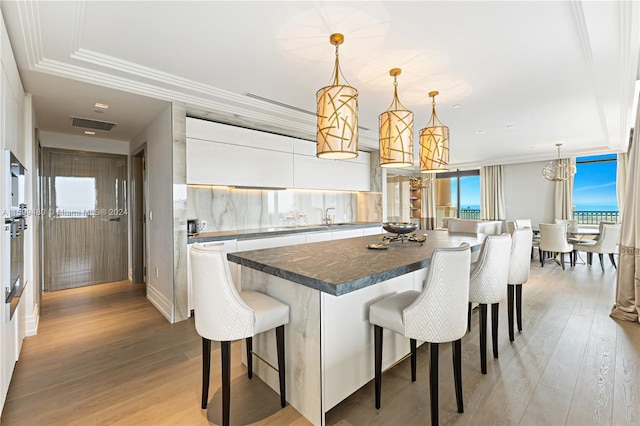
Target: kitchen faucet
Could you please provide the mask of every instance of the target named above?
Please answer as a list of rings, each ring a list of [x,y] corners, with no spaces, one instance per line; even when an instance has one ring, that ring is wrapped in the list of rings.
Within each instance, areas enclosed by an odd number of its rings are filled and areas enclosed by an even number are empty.
[[[330,224],[331,222],[331,218],[328,213],[329,210],[334,210],[334,213],[336,209],[332,207],[330,207],[325,210],[325,219],[324,217],[325,224]]]

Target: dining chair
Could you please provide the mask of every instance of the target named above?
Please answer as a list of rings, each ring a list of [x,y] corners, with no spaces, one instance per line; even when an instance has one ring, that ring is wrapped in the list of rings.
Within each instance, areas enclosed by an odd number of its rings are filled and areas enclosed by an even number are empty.
[[[545,259],[547,253],[560,253],[561,262],[560,262],[563,270],[565,269],[564,254],[569,252],[570,258],[570,265],[574,267],[573,249],[573,245],[567,242],[566,236],[567,232],[567,225],[563,224],[548,224],[540,223],[540,240],[539,245],[541,266],[544,267]]]
[[[470,249],[468,244],[464,243],[460,247],[436,249],[433,253],[422,291],[406,291],[389,296],[371,305],[369,311],[369,322],[374,325],[375,402],[376,409],[380,409],[381,401],[383,328],[396,332],[410,339],[412,383],[416,380],[416,353],[417,339],[429,343],[430,359],[430,389],[431,423],[437,426],[439,417],[438,402],[438,355],[440,343],[452,342],[454,377],[458,413],[463,413],[461,340],[466,332],[466,313],[469,296]]]
[[[616,269],[614,253],[616,253],[620,234],[621,224],[602,224],[600,227],[600,235],[598,240],[592,240],[574,244],[574,251],[583,251],[587,253],[587,263],[590,267],[592,263],[592,258],[594,253],[598,254],[602,271],[604,273],[604,264],[603,255],[608,253],[611,262]]]
[[[481,374],[487,374],[486,347],[487,305],[491,303],[492,311],[491,319],[492,327],[492,342],[494,358],[498,358],[498,323],[499,303],[505,299],[507,291],[512,240],[510,235],[505,233],[501,235],[491,235],[486,237],[482,245],[478,259],[471,267],[469,290],[468,323],[470,328],[470,316],[473,303],[479,303],[479,325]]]
[[[575,230],[577,227],[577,220],[573,219],[556,219],[555,218],[554,223],[560,225],[566,225],[567,227],[567,231]],[[572,244],[580,241],[580,239],[576,237],[571,235],[567,235],[566,238],[568,242]]]
[[[533,233],[530,228],[525,228],[521,229],[517,229],[512,235],[511,253],[509,266],[507,294],[509,337],[510,341],[514,341],[514,296],[515,298],[515,303],[518,331],[522,331],[522,285],[528,281],[530,268],[530,262],[529,253],[531,249]]]
[[[526,228],[532,228],[532,224],[531,219],[515,219],[514,222],[516,226],[517,229]]]
[[[514,222],[516,226],[516,229],[520,229],[527,228],[532,229],[532,224],[531,219],[515,219]],[[534,234],[532,241],[531,254],[530,259],[533,260],[534,258],[534,249],[537,249],[539,253],[539,235]]]
[[[284,326],[289,322],[289,306],[263,293],[255,291],[237,291],[230,274],[229,266],[225,255],[220,247],[192,244],[190,254],[190,263],[193,287],[195,325],[197,333],[202,337],[203,357],[202,394],[201,409],[207,408],[210,370],[211,340],[220,341],[222,365],[222,399],[223,425],[229,425],[230,401],[230,378],[231,364],[230,344],[232,340],[246,339],[246,344],[248,377],[252,379],[252,336],[275,328],[280,388],[280,399],[282,408],[286,406]]]

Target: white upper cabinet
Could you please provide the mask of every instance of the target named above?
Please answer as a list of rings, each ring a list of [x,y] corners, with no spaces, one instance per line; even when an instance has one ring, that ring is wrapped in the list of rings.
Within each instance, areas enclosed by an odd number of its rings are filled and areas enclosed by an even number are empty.
[[[187,118],[187,184],[202,184],[286,188],[293,188],[293,139],[286,137],[202,120]]]
[[[316,158],[316,146],[314,142],[187,117],[186,135],[187,139],[187,184],[198,184],[284,188],[364,191],[370,191],[369,153],[360,152],[357,158],[349,160],[325,160]]]
[[[370,171],[369,167],[370,153],[359,151],[358,157],[348,160],[332,160],[320,159],[316,157],[316,144],[308,141],[296,140],[294,144],[294,183],[297,188],[364,191],[370,191]]]

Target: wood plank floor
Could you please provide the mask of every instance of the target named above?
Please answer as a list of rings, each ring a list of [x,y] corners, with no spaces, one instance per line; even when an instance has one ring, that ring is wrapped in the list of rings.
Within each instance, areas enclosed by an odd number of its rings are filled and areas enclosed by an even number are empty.
[[[170,325],[146,299],[144,287],[119,282],[48,293],[43,300],[38,336],[26,338],[0,421],[2,425],[191,425],[221,424],[219,348],[214,345],[209,409],[200,410],[201,345],[191,320]],[[489,358],[487,375],[480,375],[477,312],[473,317],[473,329],[463,340],[463,378],[465,414],[456,413],[450,345],[442,345],[440,356],[440,422],[447,424],[589,425],[593,424],[640,425],[640,325],[614,321],[608,316],[615,296],[615,270],[609,264],[603,274],[598,266],[577,265],[564,271],[552,262],[543,268],[533,261],[530,282],[523,288],[524,330],[512,345],[507,338],[506,304],[501,304],[499,359]],[[372,382],[366,385],[328,413],[326,423],[340,425],[413,425],[429,423],[428,352],[425,344],[418,349],[418,382],[410,383],[408,360],[384,373],[381,410],[374,409]],[[249,381],[240,360],[240,343],[232,344],[232,424],[305,425],[309,423],[291,406],[280,410],[278,395],[257,378]]]

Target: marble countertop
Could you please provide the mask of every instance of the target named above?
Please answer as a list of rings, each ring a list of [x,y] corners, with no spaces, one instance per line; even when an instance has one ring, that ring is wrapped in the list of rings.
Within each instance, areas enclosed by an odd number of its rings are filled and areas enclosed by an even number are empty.
[[[235,239],[241,239],[271,237],[276,236],[297,233],[311,232],[334,231],[382,226],[382,222],[347,222],[349,223],[328,224],[328,225],[323,224],[292,226],[286,226],[250,229],[225,231],[208,232],[204,232],[188,237],[187,244]]]
[[[230,261],[333,295],[338,296],[405,274],[427,267],[434,250],[438,248],[459,246],[463,242],[469,243],[473,252],[479,250],[485,235],[467,234],[450,234],[445,231],[417,231],[416,235],[428,234],[426,241],[422,246],[415,242],[392,242],[387,250],[368,249],[366,245],[380,242],[381,236],[377,235],[344,239],[249,251],[230,253],[227,256]]]

